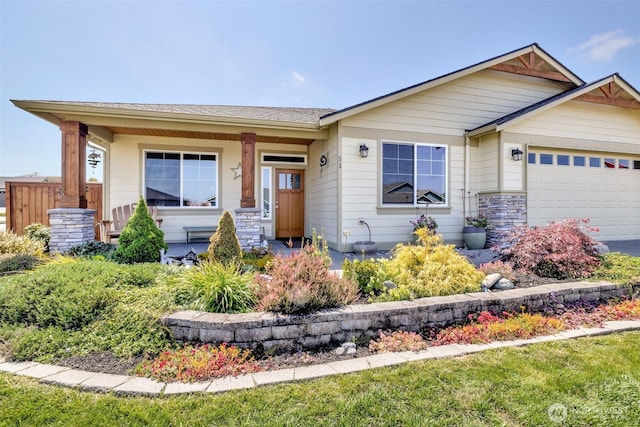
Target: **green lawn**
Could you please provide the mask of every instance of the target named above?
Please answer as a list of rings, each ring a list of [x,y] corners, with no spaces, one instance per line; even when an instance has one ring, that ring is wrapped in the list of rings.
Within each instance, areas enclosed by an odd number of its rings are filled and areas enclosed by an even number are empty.
[[[216,395],[202,394],[156,398],[123,398],[108,394],[96,394],[38,384],[35,380],[0,373],[0,425],[62,425],[67,426],[120,425],[197,426],[204,425],[299,426],[306,425],[367,426],[421,426],[426,425],[483,426],[505,425],[510,426],[568,425],[573,426],[629,426],[640,421],[640,332],[628,332],[613,335],[532,345],[520,348],[498,349],[461,358],[433,360],[298,383],[280,385]],[[561,417],[563,407],[568,412],[562,424],[553,423],[548,414],[549,406],[560,403],[551,414]]]

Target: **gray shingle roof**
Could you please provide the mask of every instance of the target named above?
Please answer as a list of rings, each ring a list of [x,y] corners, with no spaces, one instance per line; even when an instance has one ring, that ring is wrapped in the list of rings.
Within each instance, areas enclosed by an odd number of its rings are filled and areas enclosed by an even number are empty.
[[[119,110],[148,112],[169,113],[218,117],[239,118],[246,119],[315,124],[321,116],[334,112],[336,109],[321,108],[277,107],[244,106],[214,105],[168,104],[115,103],[103,102],[52,101],[42,101],[48,103],[84,107],[105,108]]]

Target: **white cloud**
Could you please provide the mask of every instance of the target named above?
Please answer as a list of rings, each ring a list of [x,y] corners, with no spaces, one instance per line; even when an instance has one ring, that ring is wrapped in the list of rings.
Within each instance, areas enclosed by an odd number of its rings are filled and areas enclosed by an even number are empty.
[[[590,60],[600,62],[606,62],[611,61],[616,54],[621,50],[639,43],[640,41],[624,34],[624,30],[616,30],[605,33],[595,34],[590,39],[573,50],[586,54]]]
[[[290,82],[291,86],[295,87],[299,87],[303,85],[305,82],[305,77],[296,71],[294,70],[291,74]]]

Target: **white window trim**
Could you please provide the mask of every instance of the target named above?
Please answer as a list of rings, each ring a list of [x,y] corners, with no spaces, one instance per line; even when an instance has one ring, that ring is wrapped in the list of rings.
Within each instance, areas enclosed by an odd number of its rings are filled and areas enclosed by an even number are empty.
[[[143,150],[142,169],[142,187],[144,191],[144,199],[147,200],[146,188],[146,159],[147,153],[175,153],[180,154],[180,201],[183,202],[183,187],[184,183],[183,170],[183,158],[184,154],[209,155],[216,155],[216,206],[157,206],[161,209],[220,209],[221,204],[220,201],[220,153],[217,151],[195,151],[191,150],[187,151],[172,150],[168,150],[160,148]]]
[[[272,204],[274,188],[273,187],[273,179],[272,177],[273,171],[271,166],[262,166],[261,169],[261,195],[260,193],[262,215],[261,216],[261,220],[271,220],[273,215],[273,202]],[[264,192],[265,186],[264,177],[265,171],[268,171],[269,198],[267,201],[269,206],[269,212],[268,216],[263,216],[264,212]]]
[[[449,181],[450,181],[449,154],[450,147],[446,144],[427,143],[392,140],[380,140],[380,165],[378,178],[380,183],[379,189],[380,193],[380,202],[379,206],[384,208],[393,207],[424,207],[426,206],[431,209],[446,208],[450,208]],[[414,199],[413,204],[384,203],[384,183],[382,178],[383,172],[383,143],[396,144],[413,145],[414,153],[414,163],[413,186],[414,190],[417,186],[417,177],[418,175],[416,166],[417,156],[417,146],[442,147],[446,148],[444,161],[445,165],[445,193],[446,201],[442,204],[416,203],[416,193],[413,194]]]

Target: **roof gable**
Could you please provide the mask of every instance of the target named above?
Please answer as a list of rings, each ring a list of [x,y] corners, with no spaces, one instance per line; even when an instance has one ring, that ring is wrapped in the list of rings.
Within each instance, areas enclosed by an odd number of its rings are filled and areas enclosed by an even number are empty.
[[[431,88],[469,75],[482,70],[487,69],[554,80],[577,86],[582,86],[585,82],[540,47],[536,43],[444,75],[373,99],[350,107],[327,114],[321,117],[319,122],[320,126],[329,125],[340,120],[415,94]]]
[[[466,137],[474,137],[485,133],[501,131],[507,127],[571,100],[583,101],[629,108],[640,109],[640,93],[617,73],[596,81],[567,91],[546,99],[471,130],[466,133]]]

